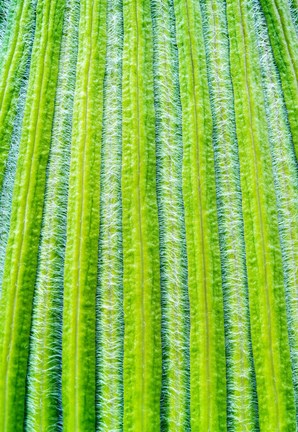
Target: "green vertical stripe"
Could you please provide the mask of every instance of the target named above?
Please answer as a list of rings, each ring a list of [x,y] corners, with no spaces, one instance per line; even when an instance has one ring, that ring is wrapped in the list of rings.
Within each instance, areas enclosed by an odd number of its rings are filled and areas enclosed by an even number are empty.
[[[297,294],[298,282],[298,269],[297,265],[298,259],[298,182],[296,161],[283,97],[282,89],[271,49],[265,20],[256,4],[254,14],[256,25],[263,88],[268,126],[269,138],[271,146],[272,164],[274,175],[274,180],[277,197],[277,202],[279,229],[282,251],[286,289],[288,326],[296,401],[296,416],[298,412],[298,314],[298,298]]]
[[[42,238],[39,253],[39,267],[33,305],[33,313],[28,374],[28,385],[26,427],[28,431],[37,430],[46,431],[61,428],[62,419],[61,400],[61,347],[63,279],[63,267],[66,231],[67,195],[68,178],[69,172],[71,125],[75,77],[75,71],[77,52],[77,32],[79,4],[77,0],[69,0],[66,5],[57,88],[56,102],[52,134],[52,141],[48,167],[43,220]]]
[[[35,22],[32,11],[32,20],[28,34],[27,46],[28,56],[25,62],[25,67],[21,67],[21,73],[17,72],[17,80],[16,91],[12,96],[12,105],[9,109],[9,133],[5,135],[6,137],[3,143],[3,152],[7,154],[3,170],[2,186],[0,188],[0,296],[1,294],[6,248],[8,240],[12,206],[12,198],[15,179],[17,162],[19,151],[19,147],[22,130],[22,125],[28,85],[33,42],[35,30]],[[13,26],[15,15],[15,8],[18,1],[11,2],[9,11],[7,11],[8,17],[7,27],[5,35],[5,41],[0,42],[0,70],[5,67],[4,63],[6,54],[9,46],[9,40],[12,35]],[[12,106],[15,106],[12,111]],[[5,8],[5,4],[2,6]]]
[[[17,106],[17,112],[14,121],[10,142],[10,146],[6,163],[2,187],[0,195],[0,292],[1,294],[3,277],[6,250],[9,234],[9,230],[12,212],[12,199],[19,152],[19,148],[22,132],[22,126],[28,86],[28,78],[30,67],[30,63],[28,62],[23,76],[19,94],[16,102]],[[32,53],[32,43],[30,49],[30,57]],[[34,33],[34,29],[32,29],[32,36]]]
[[[156,192],[156,169],[154,131],[152,26],[150,19],[150,4],[148,0],[136,0],[132,2],[124,0],[124,34],[122,107],[123,123],[122,148],[122,193],[124,288],[124,430],[143,431],[156,431],[160,428],[159,404],[161,385],[160,287],[158,226]]]
[[[188,265],[188,275],[190,306],[190,387],[191,409],[191,427],[193,431],[226,430],[226,392],[223,305],[216,206],[214,162],[212,143],[212,127],[207,78],[206,62],[199,4],[190,0],[175,0],[175,9],[180,72],[179,70],[183,127],[183,186],[185,213]]]
[[[275,191],[264,101],[262,90],[257,45],[252,18],[252,5],[250,1],[235,0],[227,5],[229,33],[231,44],[231,67],[235,98],[235,106],[237,133],[239,148],[241,183],[243,195],[243,210],[246,251],[253,353],[255,362],[259,407],[260,429],[266,431],[295,430],[295,413],[286,318],[281,250],[279,241]]]
[[[18,107],[17,102],[23,77],[29,57],[31,45],[32,30],[34,15],[34,4],[32,0],[24,0],[17,3],[15,11],[13,15],[13,23],[6,46],[1,47],[0,64],[0,140],[1,144],[0,149],[0,192],[2,188],[6,164],[10,146],[14,122]]]
[[[279,72],[283,90],[284,97],[288,113],[288,116],[297,160],[298,162],[298,103],[297,105],[298,96],[298,40],[294,22],[291,19],[291,15],[290,8],[287,2],[283,0],[260,0],[266,19],[270,39],[275,59]]]
[[[0,368],[1,372],[0,391],[0,428],[5,431],[14,430],[23,430],[26,379],[33,293],[36,275],[38,249],[45,182],[45,174],[50,144],[51,132],[58,67],[58,63],[64,7],[64,1],[58,0],[45,4],[41,1],[38,5],[38,15],[35,41],[33,49],[27,100],[25,110],[17,171],[13,199],[11,224],[7,248],[3,280],[3,290],[0,308]]]
[[[95,402],[96,398],[95,381],[95,348],[96,326],[95,318],[97,277],[99,225],[100,173],[100,154],[102,135],[103,90],[104,64],[106,45],[106,0],[85,0],[81,2],[79,30],[79,45],[76,75],[76,85],[72,132],[71,155],[67,224],[67,237],[65,257],[64,280],[63,341],[62,387],[63,409],[64,418],[63,423],[65,431],[89,431],[95,429]]]
[[[230,73],[229,54],[229,43],[227,33],[227,27],[225,6],[223,2],[215,0],[210,1],[202,0],[202,6],[204,35],[206,46],[209,84],[212,114],[214,123],[213,139],[215,152],[218,199],[218,216],[220,232],[224,298],[225,298],[225,318],[227,357],[227,378],[228,428],[232,431],[254,430],[257,426],[256,412],[255,383],[250,336],[250,328],[247,285],[247,275],[245,265],[245,242],[244,244],[238,149],[235,126],[234,100]]]
[[[175,37],[175,26],[173,5],[171,1],[152,1],[152,10],[154,34],[154,68],[156,123],[157,182],[160,235],[161,279],[162,299],[163,371],[162,403],[161,407],[162,429],[172,431],[185,431],[189,429],[189,315],[187,281],[187,266],[184,221],[184,211],[182,197],[182,150],[181,127],[181,107],[179,95],[178,56]]]

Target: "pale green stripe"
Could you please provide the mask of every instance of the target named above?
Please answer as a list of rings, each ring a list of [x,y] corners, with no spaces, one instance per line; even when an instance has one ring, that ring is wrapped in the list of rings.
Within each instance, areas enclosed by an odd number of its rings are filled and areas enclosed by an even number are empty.
[[[122,0],[109,0],[108,5],[107,28],[107,49],[104,94],[104,110],[102,151],[100,213],[101,217],[100,234],[99,287],[97,301],[97,337],[98,341],[97,350],[97,430],[109,432],[122,430],[123,414],[123,297],[122,270],[122,240],[121,197],[121,156],[122,100],[121,96],[122,82],[123,22]]]
[[[182,200],[182,151],[181,128],[181,107],[179,97],[178,55],[175,45],[175,23],[173,19],[173,1],[152,1],[152,9],[154,33],[154,70],[156,115],[157,171],[157,179],[159,214],[160,239],[163,338],[163,381],[161,413],[162,417],[162,427],[170,431],[185,431],[189,429],[189,344],[189,316],[187,282],[187,267],[185,239],[183,201]]]
[[[262,79],[271,148],[279,215],[279,227],[282,250],[287,291],[288,323],[292,364],[296,401],[296,415],[298,411],[298,297],[298,226],[298,189],[297,168],[283,97],[282,90],[271,50],[265,20],[255,4],[255,16],[260,59],[261,63]]]
[[[206,1],[201,1],[204,23],[204,32],[206,47],[212,113],[214,122],[214,142],[218,188],[218,214],[221,242],[221,251],[223,274],[223,285],[225,301],[225,314],[227,357],[227,380],[228,426],[230,431],[250,431],[256,429],[256,419],[254,389],[254,382],[255,378],[253,369],[250,336],[250,329],[247,286],[247,276],[245,266],[245,247],[243,233],[243,222],[242,218],[238,147],[236,138],[234,104],[230,72],[229,55],[229,43],[227,35],[227,26],[224,2],[216,0]]]
[[[58,61],[64,5],[63,0],[57,0],[47,4],[39,3],[37,27],[32,57],[28,90],[16,177],[13,199],[11,224],[6,256],[3,281],[3,290],[0,309],[0,368],[1,372],[0,389],[0,429],[7,431],[23,430],[26,378],[33,292],[34,288],[36,273],[39,237],[40,233],[46,166],[49,152],[58,67]]]
[[[1,144],[0,151],[0,192],[2,188],[6,163],[9,151],[15,118],[17,113],[17,102],[23,77],[29,57],[31,46],[31,42],[34,13],[34,2],[31,0],[23,0],[18,3],[13,17],[14,26],[12,27],[10,36],[7,42],[7,47],[2,47],[0,58],[0,140]]]
[[[288,340],[281,253],[278,231],[277,210],[266,116],[259,64],[258,49],[254,27],[251,1],[235,0],[227,5],[229,33],[231,44],[231,68],[234,88],[237,134],[239,146],[241,183],[243,195],[242,201],[246,248],[251,323],[253,352],[255,364],[259,407],[260,428],[264,431],[275,431],[294,430],[295,413]]]
[[[77,51],[78,16],[79,5],[78,0],[68,0],[66,7],[57,88],[55,113],[52,134],[53,134],[48,168],[41,244],[39,250],[39,267],[34,297],[34,303],[28,373],[26,431],[44,431],[61,430],[62,417],[61,406],[61,338],[62,322],[63,266],[66,230],[67,192],[70,152],[71,123],[75,80],[75,71]]]
[[[212,145],[212,127],[207,78],[206,63],[199,4],[190,0],[175,0],[175,9],[178,47],[179,55],[179,72],[182,109],[183,131],[183,182],[188,264],[188,275],[190,306],[190,371],[191,427],[193,431],[226,430],[226,382],[223,313],[223,301],[221,285],[221,274],[216,207],[214,163],[214,157]]]
[[[160,426],[161,359],[160,292],[158,222],[157,213],[154,120],[152,54],[152,24],[150,18],[150,4],[148,0],[124,1],[124,33],[122,109],[123,119],[122,152],[122,181],[124,289],[124,431],[158,431]]]
[[[79,46],[76,74],[76,84],[72,132],[71,155],[67,225],[67,239],[65,256],[64,279],[63,342],[62,387],[63,409],[63,426],[65,431],[92,431],[95,427],[95,399],[96,395],[95,386],[95,337],[96,333],[95,314],[97,277],[99,223],[100,173],[100,156],[102,129],[104,63],[106,47],[106,0],[85,0],[80,3]]]
[[[282,85],[285,102],[287,108],[289,121],[296,154],[296,158],[298,161],[298,103],[297,105],[298,96],[298,36],[295,29],[295,25],[291,18],[291,14],[289,4],[283,0],[260,0],[266,19],[269,36],[275,59],[279,72]]]
[[[23,117],[24,113],[28,83],[30,66],[30,63],[28,62],[22,81],[17,102],[17,112],[14,121],[13,132],[12,130],[10,147],[7,159],[0,198],[0,297],[1,295],[2,285],[6,250],[9,234],[9,230],[11,218],[13,192],[17,166],[17,162],[19,153],[19,146],[21,138]],[[30,50],[30,56],[31,58],[32,44],[31,43]],[[32,28],[32,42],[34,32]]]

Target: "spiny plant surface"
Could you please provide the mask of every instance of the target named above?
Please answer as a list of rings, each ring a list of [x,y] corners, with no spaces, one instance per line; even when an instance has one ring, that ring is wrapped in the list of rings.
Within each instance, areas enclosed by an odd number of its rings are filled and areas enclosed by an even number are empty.
[[[33,432],[159,432],[298,432],[298,0],[0,0],[0,432],[24,431]]]

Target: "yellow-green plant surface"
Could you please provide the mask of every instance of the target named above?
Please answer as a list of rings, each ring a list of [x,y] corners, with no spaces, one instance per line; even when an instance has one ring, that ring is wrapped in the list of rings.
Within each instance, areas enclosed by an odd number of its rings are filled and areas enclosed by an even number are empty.
[[[298,4],[297,0],[0,0],[0,432],[26,431],[31,432],[122,432],[298,432]]]

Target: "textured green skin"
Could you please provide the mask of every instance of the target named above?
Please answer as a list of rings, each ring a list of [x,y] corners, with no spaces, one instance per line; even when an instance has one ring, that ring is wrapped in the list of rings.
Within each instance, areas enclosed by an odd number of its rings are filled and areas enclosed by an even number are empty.
[[[284,284],[281,254],[278,232],[276,209],[276,202],[264,104],[259,66],[258,51],[254,34],[254,26],[249,17],[248,1],[234,0],[227,5],[228,23],[231,46],[230,62],[234,89],[237,133],[239,147],[241,182],[243,197],[242,205],[243,209],[250,308],[253,353],[255,362],[259,409],[260,427],[262,431],[295,431],[295,412],[293,388],[288,339],[284,292]]]
[[[187,283],[184,218],[182,195],[182,151],[181,128],[181,112],[179,96],[178,56],[175,46],[175,31],[173,19],[173,4],[167,0],[152,2],[152,9],[154,33],[154,66],[155,100],[157,124],[156,129],[158,198],[160,234],[161,266],[162,313],[163,321],[163,355],[164,369],[161,412],[162,420],[162,430],[177,431],[184,431],[189,429],[189,328]]]
[[[29,56],[31,44],[29,42],[30,32],[34,16],[32,0],[23,0],[16,4],[15,13],[13,19],[14,25],[11,26],[9,37],[7,41],[7,46],[2,47],[3,50],[0,57],[0,140],[1,144],[0,149],[0,192],[2,187],[6,163],[10,146],[11,137],[13,129],[14,121],[17,111],[17,100],[21,86],[21,82]]]
[[[56,106],[52,132],[52,139],[46,188],[45,205],[43,220],[42,239],[40,249],[39,268],[34,297],[34,310],[32,323],[28,377],[27,410],[26,420],[27,430],[46,431],[56,430],[61,419],[60,369],[61,335],[63,280],[63,265],[66,224],[67,189],[68,179],[70,138],[77,51],[78,15],[78,0],[72,0],[68,2],[65,12],[64,35],[62,40],[57,89]]]
[[[242,432],[256,430],[256,409],[254,405],[254,384],[255,378],[252,367],[252,354],[251,349],[249,311],[245,263],[245,247],[244,243],[238,151],[235,126],[235,116],[233,106],[233,96],[229,60],[229,51],[225,5],[221,0],[201,1],[204,24],[205,41],[207,52],[208,76],[211,97],[215,102],[211,103],[214,122],[214,142],[216,165],[216,172],[218,187],[218,214],[221,243],[221,254],[223,270],[223,287],[225,299],[225,315],[227,352],[228,422],[229,430]]]
[[[272,48],[281,79],[284,97],[287,109],[290,126],[296,154],[296,160],[298,161],[298,81],[298,40],[294,24],[291,18],[290,8],[286,1],[282,0],[260,0],[266,19]]]
[[[67,239],[65,255],[62,366],[63,427],[65,431],[91,431],[95,429],[95,366],[95,337],[96,333],[95,312],[97,276],[99,223],[100,169],[100,155],[102,127],[104,59],[106,48],[106,0],[86,0],[81,2],[79,32],[79,45],[74,106],[71,153],[67,226]]]
[[[211,114],[208,91],[206,63],[199,5],[191,0],[175,0],[175,9],[178,47],[180,64],[180,87],[182,108],[183,132],[183,186],[185,213],[187,247],[190,312],[190,367],[191,427],[193,431],[226,430],[226,382],[223,313],[223,298],[222,294],[215,189],[214,166],[214,157],[211,138],[212,134]]]
[[[78,2],[81,9],[81,25],[64,15],[64,0],[40,0],[28,92],[26,80],[18,82],[29,48],[19,53],[23,40],[16,38],[16,27],[25,35],[24,22],[33,36],[32,18],[21,19],[22,0],[14,0],[17,21],[10,21],[0,49],[0,75],[10,89],[4,106],[9,120],[1,121],[10,135],[0,141],[1,150],[10,148],[0,202],[0,236],[1,260],[5,253],[10,212],[12,214],[0,306],[0,431],[61,430],[62,426],[61,403],[61,365],[63,369],[64,430],[72,432],[113,431],[259,431],[258,413],[262,432],[294,432],[296,426],[294,390],[298,387],[297,285],[298,271],[298,177],[292,137],[295,133],[295,115],[288,125],[287,103],[293,110],[298,98],[284,87],[291,88],[296,60],[295,12],[288,13],[289,0],[262,0],[269,27],[269,35],[259,0],[124,0],[124,30],[122,0],[84,0],[67,0],[67,13],[79,15]],[[21,140],[17,176],[14,167],[20,136]],[[70,145],[72,144],[70,188],[68,192]],[[251,357],[251,337],[257,378],[256,383]],[[19,131],[25,100],[26,104],[23,129]],[[274,4],[282,5],[280,22]],[[12,212],[10,206],[13,183],[15,187]],[[63,17],[65,38],[60,42]],[[64,310],[63,347],[62,340],[62,306]],[[64,270],[64,248],[67,241],[66,265]],[[62,304],[62,286],[65,281],[65,296]],[[223,322],[223,302],[225,317],[225,342]],[[75,87],[74,118],[72,113]]]
[[[107,28],[107,49],[104,94],[104,109],[101,176],[100,228],[99,283],[97,306],[98,326],[97,330],[98,340],[97,350],[98,354],[97,363],[97,430],[102,431],[120,431],[123,420],[123,375],[122,371],[123,353],[123,330],[122,241],[121,186],[121,148],[122,128],[121,115],[122,102],[121,98],[122,84],[122,56],[123,44],[122,29],[123,19],[122,0],[109,0],[108,5]]]
[[[27,365],[33,294],[36,275],[38,248],[43,202],[40,198],[44,195],[46,165],[49,152],[58,67],[58,57],[60,45],[64,5],[64,1],[58,0],[50,3],[40,2],[37,7],[37,26],[32,57],[27,100],[25,110],[17,171],[15,183],[10,233],[7,248],[3,280],[3,289],[0,307],[0,368],[1,372],[0,389],[0,430],[7,431],[14,431],[23,430]]]
[[[278,199],[277,204],[279,219],[279,227],[281,242],[286,286],[287,314],[293,374],[296,402],[296,415],[298,415],[298,378],[297,374],[298,368],[298,300],[297,296],[298,278],[298,247],[298,184],[297,169],[294,150],[292,146],[291,135],[289,130],[281,85],[271,51],[268,47],[270,46],[270,39],[262,34],[267,34],[266,28],[263,23],[263,32],[258,31],[258,36],[261,33],[262,37],[257,39],[260,51],[260,57],[264,60],[260,63],[263,76],[263,88],[265,99],[268,125],[273,164],[275,186]]]
[[[0,67],[2,67],[4,59],[8,49],[10,40],[13,33],[14,25],[17,24],[15,17],[15,13],[18,8],[18,6],[22,5],[23,1],[21,0],[3,0],[0,4]]]
[[[156,173],[154,127],[152,48],[152,25],[150,19],[150,4],[148,0],[124,1],[124,35],[122,113],[123,117],[122,154],[122,191],[123,247],[124,275],[123,279],[124,297],[124,431],[158,431],[160,426],[161,356],[159,244],[156,192]]]

